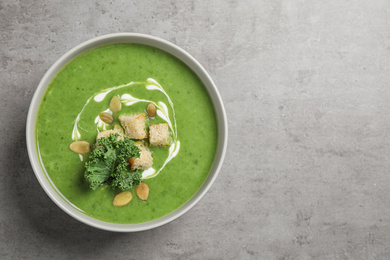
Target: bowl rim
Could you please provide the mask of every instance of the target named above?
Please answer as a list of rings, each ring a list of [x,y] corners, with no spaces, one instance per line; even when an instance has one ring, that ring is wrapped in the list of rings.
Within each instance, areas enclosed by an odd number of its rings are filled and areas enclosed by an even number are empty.
[[[53,202],[70,216],[85,224],[102,230],[118,232],[137,232],[152,229],[168,223],[176,219],[181,216],[196,205],[207,192],[217,177],[222,166],[227,149],[228,133],[228,126],[226,112],[220,95],[216,86],[210,76],[200,63],[188,53],[176,45],[166,40],[153,36],[145,34],[124,32],[103,35],[86,41],[74,47],[59,58],[46,72],[37,87],[34,94],[29,107],[26,126],[26,142],[29,159],[35,175],[43,189]],[[170,213],[157,219],[146,222],[134,224],[121,224],[111,223],[95,219],[83,213],[68,201],[59,191],[41,166],[38,156],[35,133],[35,124],[39,105],[48,85],[61,69],[72,60],[81,54],[96,47],[116,43],[131,43],[147,45],[156,48],[160,49],[171,54],[188,66],[200,79],[208,92],[213,104],[216,116],[218,127],[218,144],[213,164],[206,179],[200,188],[190,199],[177,209]]]

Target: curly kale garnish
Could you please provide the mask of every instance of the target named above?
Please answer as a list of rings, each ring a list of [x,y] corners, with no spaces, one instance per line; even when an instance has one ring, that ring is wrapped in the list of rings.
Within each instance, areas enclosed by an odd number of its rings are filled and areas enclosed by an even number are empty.
[[[84,176],[88,183],[91,189],[96,190],[100,185],[105,184],[109,185],[114,188],[118,188],[121,190],[130,190],[134,185],[139,185],[141,178],[141,174],[137,171],[131,171],[127,160],[132,157],[136,158],[140,158],[140,148],[135,145],[133,141],[126,137],[122,140],[118,140],[119,134],[111,134],[109,137],[97,139],[97,148],[92,151],[89,157],[90,160],[85,163],[85,168],[86,170]]]

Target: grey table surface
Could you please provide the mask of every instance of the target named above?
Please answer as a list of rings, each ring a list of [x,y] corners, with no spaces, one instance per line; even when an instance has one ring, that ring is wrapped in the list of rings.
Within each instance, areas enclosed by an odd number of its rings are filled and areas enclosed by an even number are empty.
[[[0,259],[390,259],[390,0],[325,1],[282,0],[212,1],[43,1],[0,0],[0,7],[0,107],[1,111],[0,168]],[[81,223],[66,214],[51,201],[40,186],[31,168],[26,149],[25,130],[28,107],[39,81],[52,64],[67,51],[79,44],[94,37],[114,32],[135,32],[153,35],[170,41],[192,54],[211,75],[219,90],[225,105],[229,123],[229,143],[225,161],[217,180],[203,199],[190,211],[175,221],[155,229],[136,233],[114,233],[98,230]]]

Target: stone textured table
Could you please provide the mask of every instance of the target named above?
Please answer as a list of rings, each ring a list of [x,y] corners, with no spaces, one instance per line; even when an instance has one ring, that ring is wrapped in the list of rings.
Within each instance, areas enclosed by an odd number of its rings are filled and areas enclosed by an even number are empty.
[[[0,106],[1,110],[0,167],[0,259],[390,259],[390,2],[386,0],[274,1],[257,0],[245,1],[58,1],[31,1],[1,0],[0,5]],[[26,151],[25,130],[28,107],[39,81],[51,65],[68,50],[93,37],[116,32],[134,32],[150,34],[168,40],[186,50],[198,60],[212,76],[224,101],[229,121],[229,144],[225,162],[216,181],[204,198],[190,211],[175,221],[156,229],[135,233],[114,233],[98,230],[78,222],[59,209],[43,191],[33,173]]]

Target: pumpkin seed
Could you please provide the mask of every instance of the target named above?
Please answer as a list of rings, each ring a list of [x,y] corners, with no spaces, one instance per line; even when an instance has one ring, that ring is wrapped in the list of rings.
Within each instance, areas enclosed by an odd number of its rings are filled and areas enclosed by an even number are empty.
[[[101,112],[99,115],[100,119],[105,123],[108,124],[112,124],[114,121],[114,119],[112,115],[106,112]]]
[[[126,205],[129,204],[133,197],[132,193],[129,191],[123,191],[119,193],[114,197],[112,204],[113,202],[113,206],[117,207],[121,207]]]
[[[153,103],[149,103],[147,107],[147,113],[150,118],[154,118],[156,115],[156,107]]]
[[[117,96],[114,96],[111,100],[109,105],[109,109],[114,113],[115,113],[120,111],[122,107],[122,103],[121,102]]]
[[[145,201],[147,200],[149,193],[149,189],[148,185],[144,182],[141,182],[139,186],[138,184],[136,187],[136,193],[140,200]]]
[[[90,144],[88,142],[84,141],[76,141],[72,143],[71,142],[70,146],[69,146],[72,151],[79,154],[85,154],[89,152],[90,152]]]
[[[113,130],[117,131],[119,133],[123,133],[123,130],[121,126],[119,125],[114,125]]]

